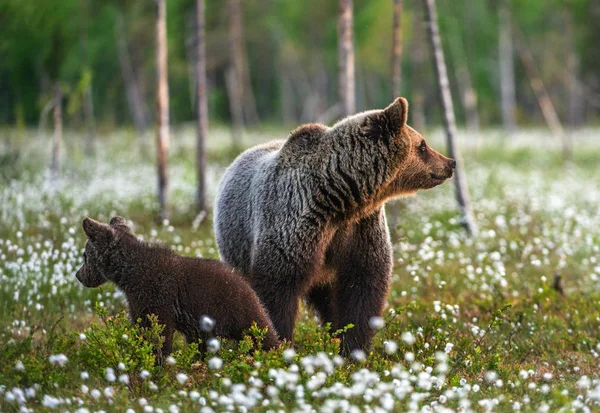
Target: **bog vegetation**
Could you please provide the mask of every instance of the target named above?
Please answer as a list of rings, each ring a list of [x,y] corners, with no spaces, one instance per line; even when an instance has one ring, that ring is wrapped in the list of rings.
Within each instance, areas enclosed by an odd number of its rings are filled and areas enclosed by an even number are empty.
[[[59,181],[50,180],[47,171],[47,137],[26,136],[1,154],[0,181],[0,410],[139,411],[356,411],[487,410],[543,411],[599,409],[600,402],[600,189],[597,165],[597,130],[579,130],[571,166],[565,167],[558,146],[548,141],[540,151],[543,131],[523,132],[508,140],[499,133],[488,132],[480,139],[478,148],[467,146],[464,155],[480,236],[470,239],[461,227],[450,184],[399,202],[398,222],[392,224],[395,263],[392,288],[383,318],[371,320],[377,331],[372,351],[346,360],[338,356],[337,332],[318,326],[312,313],[304,308],[295,335],[295,344],[272,351],[250,351],[264,333],[255,327],[242,342],[213,341],[207,354],[199,356],[196,344],[186,345],[181,336],[176,336],[173,355],[161,365],[155,362],[153,349],[161,344],[159,325],[143,330],[129,325],[122,294],[109,285],[87,290],[73,276],[81,263],[85,237],[79,223],[87,215],[105,221],[116,214],[128,217],[145,240],[160,240],[183,255],[217,257],[210,219],[194,223],[194,166],[188,154],[194,145],[190,130],[176,130],[171,159],[172,221],[157,222],[153,161],[137,154],[133,136],[122,131],[103,138],[95,158],[84,155],[81,136],[66,134],[65,145],[71,156]],[[238,151],[223,144],[229,141],[227,132],[216,130],[208,142],[207,190],[211,200],[221,173]],[[441,133],[432,133],[431,145],[441,147]],[[249,133],[246,144],[265,138]],[[271,137],[284,137],[284,132],[271,132]]]

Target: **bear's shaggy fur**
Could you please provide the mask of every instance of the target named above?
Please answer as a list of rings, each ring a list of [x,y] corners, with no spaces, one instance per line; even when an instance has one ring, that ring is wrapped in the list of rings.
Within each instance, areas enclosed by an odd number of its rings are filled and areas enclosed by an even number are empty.
[[[367,111],[341,120],[332,127],[315,124],[304,125],[293,131],[286,141],[277,141],[254,147],[241,154],[228,169],[220,185],[215,208],[215,230],[218,247],[223,260],[244,273],[264,304],[282,338],[291,340],[299,298],[304,297],[317,312],[323,322],[331,322],[335,330],[350,324],[355,325],[342,336],[342,351],[347,354],[354,349],[368,350],[373,333],[369,326],[370,317],[381,316],[388,288],[392,266],[392,251],[383,205],[390,198],[415,194],[417,190],[433,188],[453,176],[455,162],[431,149],[420,134],[406,124],[408,105],[404,98],[399,98],[384,110]]]
[[[171,352],[174,330],[181,332],[188,342],[197,342],[200,337],[204,344],[211,335],[238,340],[242,338],[244,330],[250,328],[255,321],[260,328],[269,328],[263,344],[266,349],[276,348],[280,344],[272,324],[256,295],[245,279],[225,264],[216,260],[185,257],[177,255],[168,248],[138,240],[122,217],[113,217],[109,226],[85,217],[82,226],[88,238],[85,249],[83,265],[76,274],[77,279],[86,287],[96,287],[108,281],[114,282],[124,293],[129,305],[129,311],[132,322],[142,319],[142,325],[148,325],[148,315],[155,314],[164,326],[164,342],[161,355],[166,356]],[[201,328],[201,318],[205,314],[216,322],[212,333]]]

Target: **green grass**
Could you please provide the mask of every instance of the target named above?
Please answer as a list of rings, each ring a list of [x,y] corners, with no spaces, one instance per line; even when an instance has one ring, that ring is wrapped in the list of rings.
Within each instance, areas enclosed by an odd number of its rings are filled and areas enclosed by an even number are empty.
[[[45,141],[34,138],[17,142],[0,154],[0,411],[78,409],[117,411],[149,409],[270,411],[312,408],[324,411],[378,408],[400,411],[431,409],[520,411],[597,409],[600,401],[600,178],[597,173],[600,148],[590,143],[576,147],[573,162],[565,167],[556,149],[539,149],[535,142],[499,145],[488,139],[478,150],[467,148],[464,154],[480,236],[470,240],[460,227],[451,183],[400,202],[397,218],[391,217],[395,264],[384,327],[376,333],[372,351],[363,359],[345,360],[338,357],[338,334],[319,324],[304,306],[299,317],[293,344],[271,352],[249,350],[263,332],[253,328],[241,343],[222,341],[220,351],[202,356],[177,335],[174,359],[161,365],[154,362],[153,347],[161,343],[159,326],[143,331],[127,323],[122,295],[111,286],[85,290],[75,278],[85,240],[80,224],[84,215],[107,221],[115,213],[129,218],[144,239],[166,242],[181,254],[218,257],[210,217],[195,227],[193,152],[193,140],[183,132],[175,138],[170,162],[172,216],[170,222],[156,222],[155,179],[151,157],[140,156],[135,138],[125,133],[102,138],[95,160],[84,156],[77,136],[70,136],[65,145],[68,156],[61,183],[49,183],[46,174]],[[209,144],[209,194],[213,196],[220,174],[240,150],[231,147],[226,132],[216,132]],[[560,274],[564,295],[553,287],[555,274]],[[263,140],[258,134],[250,134],[246,143]],[[64,354],[66,363],[53,356]]]

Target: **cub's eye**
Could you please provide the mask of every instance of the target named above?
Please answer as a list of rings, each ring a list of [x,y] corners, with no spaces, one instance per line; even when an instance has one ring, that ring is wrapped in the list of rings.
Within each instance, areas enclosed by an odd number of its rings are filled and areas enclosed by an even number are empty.
[[[421,153],[425,153],[427,148],[426,145],[426,144],[423,140],[423,143],[422,141],[419,147],[419,149]]]

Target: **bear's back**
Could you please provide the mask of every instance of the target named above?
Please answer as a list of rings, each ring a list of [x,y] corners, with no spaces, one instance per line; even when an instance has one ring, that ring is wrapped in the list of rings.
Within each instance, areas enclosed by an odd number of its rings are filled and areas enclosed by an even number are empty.
[[[215,210],[214,222],[215,236],[221,259],[231,266],[240,270],[246,274],[249,269],[253,237],[252,232],[252,209],[253,197],[257,195],[253,187],[257,180],[261,180],[262,171],[271,164],[285,141],[279,140],[270,142],[250,148],[237,157],[227,169],[221,181],[215,202]]]

